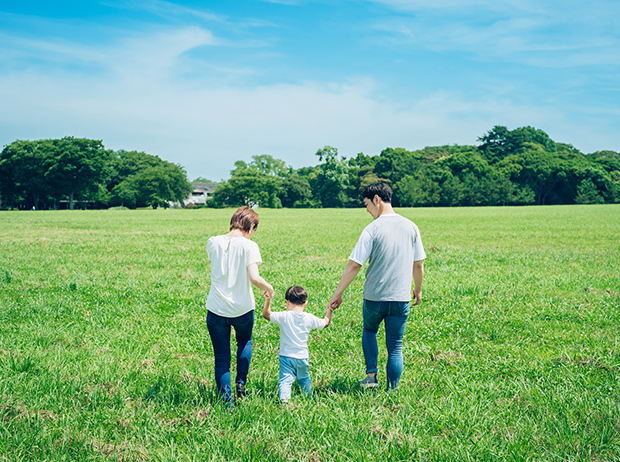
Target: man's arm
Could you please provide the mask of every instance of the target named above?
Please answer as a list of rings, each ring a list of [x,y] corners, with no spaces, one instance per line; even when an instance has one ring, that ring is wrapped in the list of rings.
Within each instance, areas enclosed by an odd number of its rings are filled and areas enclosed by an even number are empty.
[[[362,265],[352,260],[349,260],[346,265],[344,271],[342,275],[339,283],[335,291],[333,296],[328,305],[332,309],[334,310],[338,308],[342,302],[342,294],[355,278],[357,275]]]
[[[418,261],[414,261],[413,270],[414,289],[413,294],[413,301],[412,305],[417,305],[421,302],[422,294],[421,292],[424,273],[424,260],[420,260]]]
[[[248,277],[251,283],[256,287],[265,292],[265,291],[269,293],[271,299],[274,295],[274,290],[272,286],[268,283],[260,276],[257,263],[253,263],[247,267]]]

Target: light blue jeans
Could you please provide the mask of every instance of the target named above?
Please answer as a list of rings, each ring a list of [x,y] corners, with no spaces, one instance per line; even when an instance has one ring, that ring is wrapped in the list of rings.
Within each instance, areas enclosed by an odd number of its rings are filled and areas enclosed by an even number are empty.
[[[363,306],[363,324],[362,345],[365,361],[367,374],[377,373],[378,352],[377,333],[381,322],[385,320],[385,334],[388,357],[386,366],[387,388],[392,390],[397,387],[402,374],[403,366],[402,343],[409,311],[409,302],[381,301],[372,301],[364,299]]]
[[[279,355],[280,366],[279,373],[279,398],[282,400],[288,400],[291,396],[291,389],[296,378],[299,385],[306,395],[310,396],[312,391],[309,373],[309,359],[299,359]]]

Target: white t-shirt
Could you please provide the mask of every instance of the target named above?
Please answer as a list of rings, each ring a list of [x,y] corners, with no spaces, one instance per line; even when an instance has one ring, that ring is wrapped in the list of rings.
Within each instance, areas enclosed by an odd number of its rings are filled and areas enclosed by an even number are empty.
[[[255,309],[255,300],[247,270],[248,266],[254,263],[262,263],[260,252],[256,243],[244,237],[228,237],[224,235],[220,235],[209,238],[206,246],[211,265],[211,284],[206,304],[208,310],[218,315],[231,318],[243,315]]]
[[[368,300],[375,301],[400,301],[405,302],[411,300],[412,273],[414,261],[424,260],[426,258],[419,230],[413,222],[398,214],[380,215],[368,225],[363,231],[349,258],[349,259],[363,266],[368,260],[369,265],[366,271],[363,297]]]
[[[280,326],[280,355],[292,358],[301,359],[309,359],[309,352],[307,344],[311,329],[323,329],[326,324],[326,320],[306,312],[296,313],[292,311],[282,311],[280,312],[272,312],[270,316],[270,322]]]

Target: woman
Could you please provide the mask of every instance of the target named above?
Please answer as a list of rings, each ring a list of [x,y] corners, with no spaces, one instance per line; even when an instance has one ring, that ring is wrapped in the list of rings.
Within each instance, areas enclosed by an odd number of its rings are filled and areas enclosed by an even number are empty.
[[[248,207],[239,207],[231,217],[229,233],[212,237],[207,241],[207,251],[211,266],[211,285],[206,304],[207,312],[207,325],[213,348],[215,360],[215,376],[217,388],[226,404],[233,405],[230,370],[231,354],[230,341],[231,325],[235,330],[237,348],[236,393],[238,398],[245,396],[245,388],[252,352],[252,332],[254,321],[255,300],[251,284],[273,296],[274,288],[259,275],[258,264],[262,263],[260,252],[257,244],[250,240],[256,231],[259,223],[258,214]]]

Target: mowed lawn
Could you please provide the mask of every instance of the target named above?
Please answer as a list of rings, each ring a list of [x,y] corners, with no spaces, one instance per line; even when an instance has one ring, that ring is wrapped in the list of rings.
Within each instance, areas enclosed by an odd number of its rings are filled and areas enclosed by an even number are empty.
[[[214,390],[212,350],[206,328],[204,306],[209,286],[209,268],[205,247],[209,236],[226,232],[232,210],[184,210],[0,212],[0,460],[238,461],[259,460],[323,461],[336,460],[487,460],[620,461],[620,205],[543,207],[398,209],[420,227],[427,255],[422,304],[412,309],[404,338],[405,369],[398,394],[386,394],[383,389],[364,392],[356,386],[365,373],[361,347],[363,274],[349,287],[329,329],[313,332],[310,344],[314,397],[305,400],[296,388],[290,405],[282,407],[277,398],[279,330],[261,318],[262,296],[258,291],[253,357],[248,386],[251,396],[227,413]],[[276,287],[275,309],[283,309],[285,288],[295,283],[309,290],[309,312],[322,316],[358,235],[371,218],[362,207],[350,210],[259,210],[261,222],[255,238],[262,252],[261,274]],[[385,386],[385,348],[380,330],[380,382]]]

